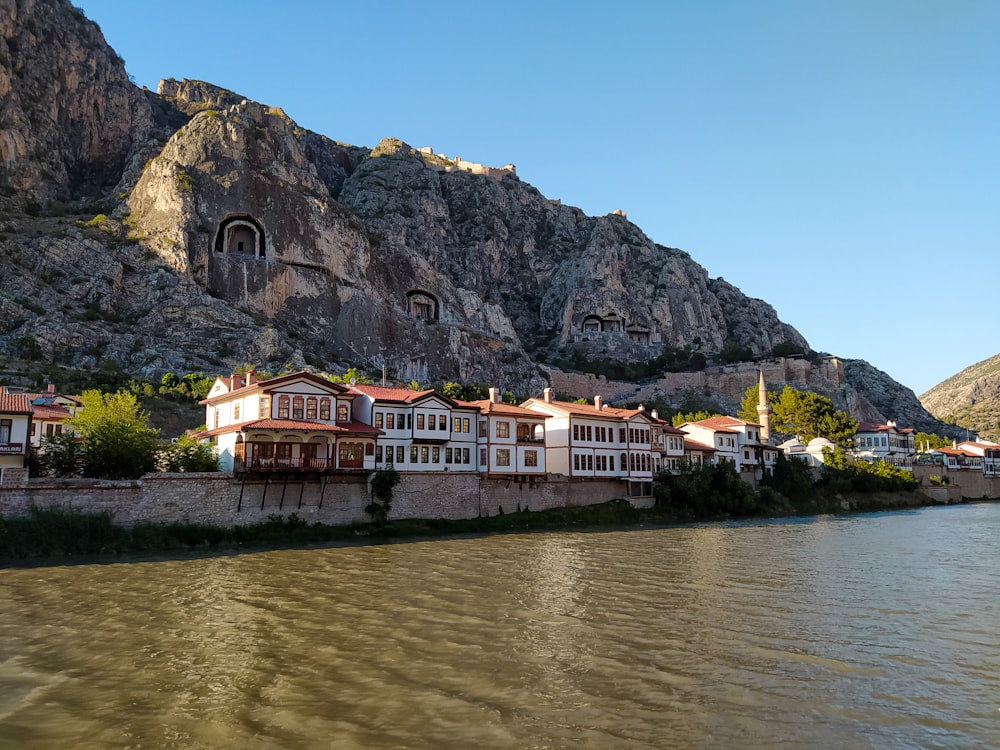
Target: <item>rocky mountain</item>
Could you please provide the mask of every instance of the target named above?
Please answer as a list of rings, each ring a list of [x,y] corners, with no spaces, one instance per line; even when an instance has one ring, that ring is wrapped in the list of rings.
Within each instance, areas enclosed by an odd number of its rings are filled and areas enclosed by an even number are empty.
[[[278,109],[204,82],[165,80],[155,93],[135,87],[96,26],[65,0],[0,0],[0,351],[9,357],[84,367],[112,364],[132,374],[157,378],[165,370],[223,372],[247,362],[263,367],[382,368],[401,380],[487,382],[526,396],[537,393],[550,377],[545,364],[557,361],[649,363],[665,355],[712,360],[726,350],[757,358],[778,349],[809,350],[808,342],[763,300],[749,298],[722,279],[712,279],[686,252],[656,244],[619,212],[596,218],[547,197],[518,178],[514,166],[486,167],[387,138],[373,148],[347,145],[301,128]],[[872,389],[894,408],[891,384]],[[883,404],[867,399],[877,413]]]
[[[919,397],[921,404],[937,419],[972,431],[989,440],[1000,441],[1000,353],[965,369],[935,386]]]

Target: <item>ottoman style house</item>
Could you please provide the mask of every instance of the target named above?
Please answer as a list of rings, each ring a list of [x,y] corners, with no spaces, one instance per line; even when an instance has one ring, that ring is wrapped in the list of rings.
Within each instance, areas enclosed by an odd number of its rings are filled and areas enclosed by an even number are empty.
[[[478,407],[457,402],[433,390],[415,391],[407,388],[370,385],[352,385],[349,390],[356,395],[355,412],[357,418],[373,426],[380,433],[375,449],[375,468],[391,467],[401,472],[477,472],[476,456]]]
[[[654,418],[642,409],[623,409],[605,406],[601,397],[596,395],[593,405],[553,400],[551,388],[546,388],[541,399],[532,398],[521,404],[523,408],[550,416],[545,429],[546,466],[549,472],[558,473],[577,479],[619,479],[628,482],[630,495],[645,495],[650,493],[655,469],[652,450]]]
[[[685,440],[686,434],[681,430],[675,427],[668,421],[659,419],[657,411],[653,409],[651,413],[652,421],[652,453],[654,475],[666,470],[672,473],[679,472],[685,460]]]
[[[731,463],[741,475],[755,475],[758,479],[765,474],[772,474],[780,449],[767,443],[762,437],[762,429],[760,424],[728,416],[715,416],[695,422],[684,423],[680,427],[692,440],[715,448],[715,463]]]
[[[33,411],[28,396],[22,393],[12,393],[4,386],[0,385],[0,484],[3,484],[5,472],[20,473],[26,470],[30,446],[31,423]]]
[[[50,384],[45,392],[39,393],[27,393],[33,411],[32,426],[30,441],[33,448],[40,448],[43,438],[61,435],[65,431],[70,431],[66,424],[81,408],[81,401],[74,397],[56,393],[54,385]]]
[[[250,373],[217,378],[205,400],[207,431],[198,434],[199,439],[209,439],[218,449],[220,470],[238,473],[289,473],[370,472],[375,470],[375,445],[381,431],[356,419],[353,413],[354,402],[358,395],[346,387],[309,373],[300,372],[259,382],[254,373]]]
[[[547,469],[545,450],[546,434],[545,426],[548,416],[529,409],[501,402],[498,389],[490,387],[488,399],[467,403],[478,411],[478,468],[481,474],[488,477],[507,477],[521,479],[545,476]]]

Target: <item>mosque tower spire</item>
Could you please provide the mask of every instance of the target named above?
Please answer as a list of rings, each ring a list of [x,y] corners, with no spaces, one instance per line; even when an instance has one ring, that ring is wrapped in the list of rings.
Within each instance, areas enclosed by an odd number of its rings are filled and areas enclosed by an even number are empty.
[[[767,395],[767,391],[762,368],[759,369],[758,392],[758,403],[757,407],[758,421],[760,425],[760,439],[761,443],[768,444],[770,441],[770,417],[771,409],[768,404]]]

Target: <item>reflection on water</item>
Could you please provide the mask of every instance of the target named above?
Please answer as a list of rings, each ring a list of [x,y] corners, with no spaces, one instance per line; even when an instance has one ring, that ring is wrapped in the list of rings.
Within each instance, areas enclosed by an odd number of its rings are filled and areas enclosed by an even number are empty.
[[[194,560],[0,571],[0,748],[635,748],[696,747],[974,748],[1000,746],[1000,639],[997,628],[1000,593],[1000,505],[972,505],[899,513],[587,534],[565,532],[271,553]]]

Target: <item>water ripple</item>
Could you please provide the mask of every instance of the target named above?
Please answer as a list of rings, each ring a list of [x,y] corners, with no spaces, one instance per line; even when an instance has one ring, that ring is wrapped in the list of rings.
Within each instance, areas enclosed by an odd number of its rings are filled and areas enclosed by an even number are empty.
[[[257,554],[197,560],[2,571],[0,591],[0,750],[31,748],[566,748],[759,747],[798,748],[971,748],[1000,746],[1000,640],[996,627],[1000,554],[1000,505],[975,505],[901,513],[599,533],[533,534]]]

